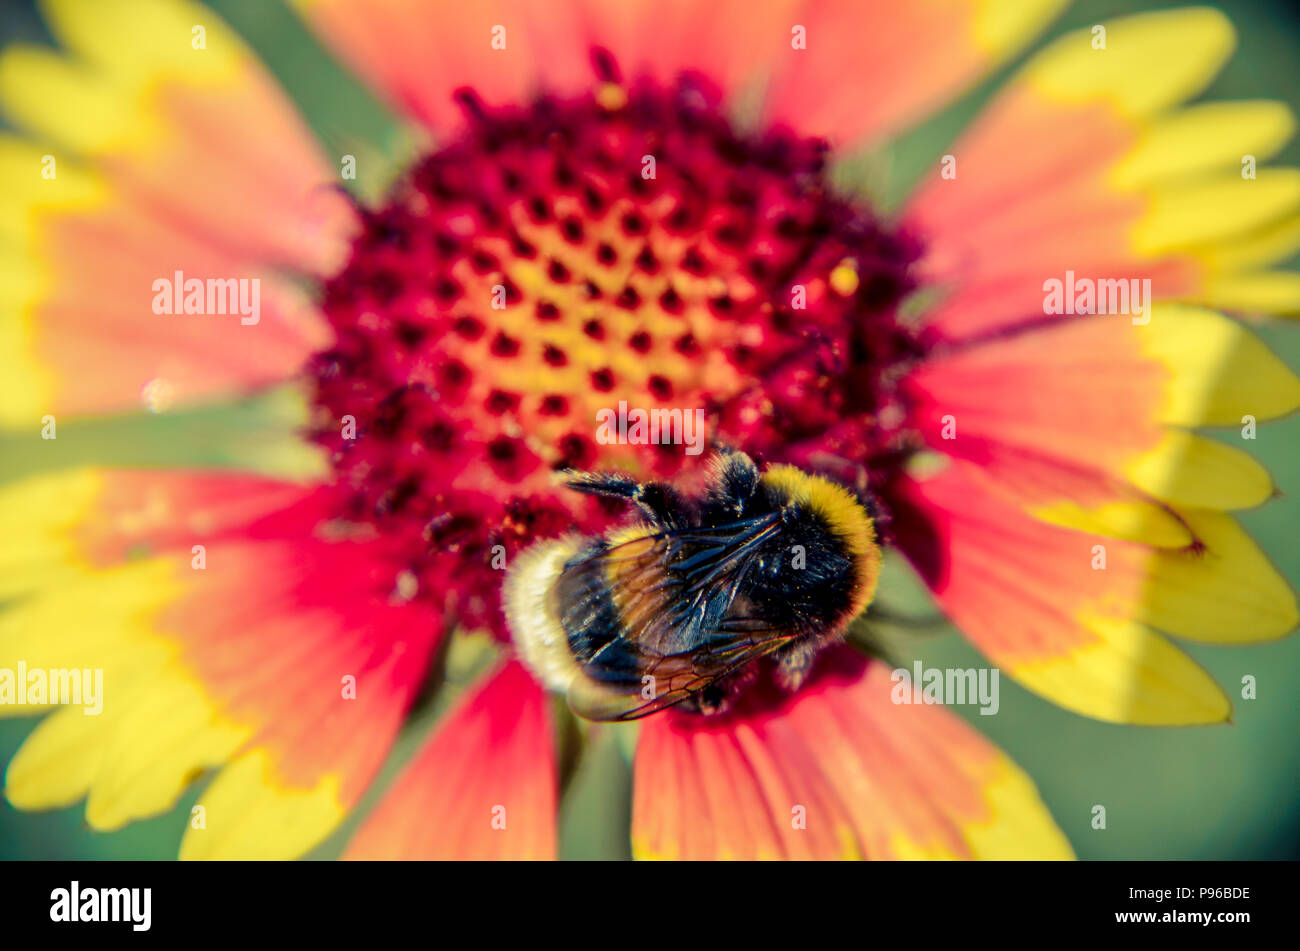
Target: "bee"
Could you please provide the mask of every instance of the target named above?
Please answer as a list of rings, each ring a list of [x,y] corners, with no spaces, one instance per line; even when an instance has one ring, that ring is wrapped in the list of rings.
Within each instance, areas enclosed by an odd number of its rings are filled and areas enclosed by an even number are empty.
[[[565,695],[572,711],[590,720],[631,720],[677,705],[708,714],[725,710],[764,656],[775,660],[775,680],[789,692],[803,684],[818,650],[839,639],[875,594],[881,558],[874,521],[855,495],[839,484],[788,465],[773,465],[761,471],[744,452],[725,451],[712,458],[703,490],[688,496],[666,482],[639,482],[618,473],[577,473],[566,479],[575,491],[618,499],[634,507],[635,519],[598,536],[570,535],[533,544],[511,565],[503,589],[504,609],[520,657],[551,690]]]

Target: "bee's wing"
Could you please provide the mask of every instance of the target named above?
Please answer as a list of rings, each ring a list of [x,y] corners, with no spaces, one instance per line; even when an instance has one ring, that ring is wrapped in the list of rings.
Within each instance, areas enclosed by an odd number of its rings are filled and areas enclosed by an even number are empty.
[[[703,689],[790,642],[797,635],[785,630],[778,630],[756,618],[730,617],[724,620],[705,648],[686,654],[671,655],[657,660],[649,665],[647,672],[654,677],[655,697],[646,701],[640,693],[625,698],[612,719],[632,720],[660,711],[683,701]]]
[[[776,630],[762,620],[729,614],[739,588],[756,560],[760,544],[780,530],[780,518],[774,515],[742,520],[722,527],[669,530],[635,537],[566,566],[561,578],[564,626],[567,631],[606,630],[613,635],[600,643],[588,643],[588,656],[580,658],[583,675],[570,686],[569,701],[577,713],[592,719],[631,719],[673,705],[789,641],[793,634]],[[619,621],[613,625],[598,615],[613,605]],[[653,677],[653,700],[641,696],[646,677]]]
[[[568,564],[558,582],[566,630],[576,631],[595,620],[592,613],[607,604],[617,608],[622,631],[659,657],[689,651],[699,646],[726,613],[755,560],[761,543],[781,528],[778,516],[747,519],[714,528],[695,528],[648,531]]]

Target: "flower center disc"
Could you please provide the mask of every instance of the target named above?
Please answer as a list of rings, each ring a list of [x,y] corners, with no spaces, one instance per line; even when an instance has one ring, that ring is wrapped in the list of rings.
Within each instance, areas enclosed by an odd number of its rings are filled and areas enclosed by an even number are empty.
[[[310,365],[317,413],[311,435],[331,452],[341,525],[367,527],[392,546],[399,596],[437,597],[464,624],[506,633],[497,602],[502,562],[533,540],[576,528],[599,530],[617,513],[554,487],[551,471],[564,467],[617,469],[666,478],[708,456],[687,454],[684,444],[612,445],[599,439],[597,413],[618,408],[703,410],[708,440],[726,442],[762,458],[807,463],[806,453],[828,452],[872,471],[873,459],[897,452],[898,436],[887,423],[900,418],[888,370],[921,351],[894,316],[916,248],[881,227],[869,212],[832,193],[826,177],[826,144],[774,130],[757,137],[736,131],[706,80],[686,76],[671,88],[644,82],[625,89],[608,57],[596,53],[596,86],[587,96],[489,108],[468,91],[458,95],[469,121],[459,136],[413,165],[382,208],[367,210],[347,267],[326,285],[323,305],[338,342]]]

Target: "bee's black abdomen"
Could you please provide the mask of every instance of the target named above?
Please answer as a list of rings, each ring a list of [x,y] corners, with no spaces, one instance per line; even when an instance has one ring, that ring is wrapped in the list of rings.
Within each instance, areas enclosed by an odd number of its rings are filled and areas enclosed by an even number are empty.
[[[557,609],[555,613],[563,629],[575,659],[584,665],[619,635],[622,629],[617,609],[614,604],[609,586],[600,574],[569,570],[574,566],[600,555],[608,549],[608,542],[598,537],[570,558],[551,592]]]

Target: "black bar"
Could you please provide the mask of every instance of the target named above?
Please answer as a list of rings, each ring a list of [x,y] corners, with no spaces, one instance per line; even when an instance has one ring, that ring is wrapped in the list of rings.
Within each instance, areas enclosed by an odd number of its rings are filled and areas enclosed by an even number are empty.
[[[1166,936],[1180,941],[1195,933],[1229,941],[1252,929],[1286,934],[1294,923],[1293,863],[1172,862],[923,864],[889,863],[611,865],[499,863],[241,863],[25,862],[0,864],[0,932],[8,939],[21,935],[138,936],[338,938],[349,933],[372,937],[402,930],[434,943],[480,933],[495,946],[512,932],[529,941],[568,932],[570,940],[646,942],[653,946],[736,940],[751,928],[770,945],[780,927],[794,927],[807,940],[848,930],[855,946],[866,947],[892,933],[911,942],[947,936],[1023,935],[1048,940],[1096,935]],[[118,904],[122,922],[52,921],[52,914],[68,917],[74,880],[83,910]],[[126,905],[126,893],[113,892],[101,903],[102,889],[149,889],[149,929],[135,930],[143,921],[143,903]]]

